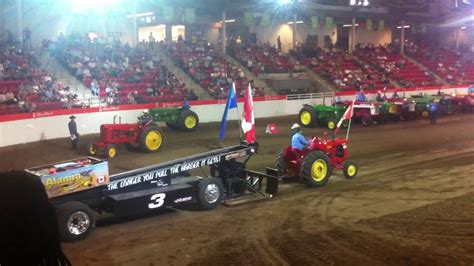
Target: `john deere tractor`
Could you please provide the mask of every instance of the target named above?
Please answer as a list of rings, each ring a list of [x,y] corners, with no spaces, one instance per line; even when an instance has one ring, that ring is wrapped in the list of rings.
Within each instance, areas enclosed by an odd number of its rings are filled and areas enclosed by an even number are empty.
[[[172,129],[186,131],[195,131],[199,124],[199,118],[196,113],[188,108],[184,107],[175,107],[173,108],[157,108],[149,110],[154,122],[165,122],[168,127]]]
[[[299,113],[299,124],[305,127],[314,127],[317,125],[325,126],[329,129],[335,129],[337,123],[343,115],[347,107],[343,104],[337,104],[329,106],[321,104],[312,106],[305,103]],[[342,125],[345,126],[346,123]]]

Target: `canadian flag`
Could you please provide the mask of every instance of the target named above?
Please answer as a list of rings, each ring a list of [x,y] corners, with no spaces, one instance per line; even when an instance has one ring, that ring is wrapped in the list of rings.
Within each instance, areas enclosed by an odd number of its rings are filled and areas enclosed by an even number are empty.
[[[346,110],[345,112],[337,124],[336,129],[334,134],[336,134],[338,130],[342,125],[345,120],[350,120],[352,118],[353,114],[353,109],[354,101],[356,100],[353,100]]]
[[[242,116],[241,123],[242,131],[244,132],[247,144],[253,143],[256,142],[255,129],[255,123],[253,105],[253,100],[251,88],[250,83],[246,91],[244,101],[244,111]]]

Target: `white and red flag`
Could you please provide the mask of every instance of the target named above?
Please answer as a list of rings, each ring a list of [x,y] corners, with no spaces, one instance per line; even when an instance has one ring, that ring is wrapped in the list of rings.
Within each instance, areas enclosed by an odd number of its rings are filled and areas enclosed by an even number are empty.
[[[244,99],[244,111],[242,116],[241,123],[242,131],[244,132],[246,141],[247,143],[248,144],[256,142],[255,129],[254,109],[253,108],[253,99],[252,92],[250,84],[249,84],[248,88],[246,91]]]
[[[334,133],[335,134],[337,133],[339,129],[342,125],[345,120],[349,120],[349,124],[350,124],[352,116],[353,116],[353,111],[354,99],[349,106],[347,108],[345,112],[337,124],[336,129]]]

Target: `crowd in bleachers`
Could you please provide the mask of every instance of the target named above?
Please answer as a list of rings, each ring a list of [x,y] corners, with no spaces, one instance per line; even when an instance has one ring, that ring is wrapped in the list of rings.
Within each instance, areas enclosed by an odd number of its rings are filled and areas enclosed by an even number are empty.
[[[63,84],[57,81],[53,75],[42,69],[36,56],[29,43],[28,39],[24,40],[24,46],[19,42],[14,40],[10,33],[6,33],[7,37],[0,42],[0,114],[7,114],[34,111],[41,111],[71,107],[75,104],[76,95],[70,91],[70,89]]]
[[[72,34],[68,36],[60,36],[57,42],[48,45],[55,56],[69,72],[91,89],[92,93],[99,96],[110,104],[126,104],[173,101],[182,101],[186,98],[195,100],[197,96],[191,91],[186,88],[186,84],[171,73],[153,53],[150,45],[142,42],[135,48],[130,47],[129,43],[123,44],[117,39],[109,43],[102,39],[91,39],[88,35]]]
[[[230,63],[210,44],[204,40],[196,40],[194,37],[191,42],[179,41],[174,43],[162,44],[166,48],[169,56],[188,74],[202,87],[207,90],[212,97],[216,99],[222,99],[226,98],[231,84],[235,82],[236,89],[238,97],[242,96],[250,81],[245,76],[243,70]],[[265,95],[262,88],[253,87],[256,96]]]
[[[442,85],[434,76],[432,71],[426,71],[414,63],[399,54],[398,49],[391,45],[385,46],[375,46],[370,44],[368,45],[357,45],[355,51],[351,54],[345,50],[333,45],[325,48],[314,48],[309,45],[303,45],[293,51],[293,55],[311,70],[320,75],[333,84],[339,89],[344,90],[373,89],[379,90],[385,88],[389,89],[395,86],[408,87]]]
[[[244,66],[254,73],[257,76],[262,73],[286,73],[301,72],[302,70],[298,62],[295,63],[291,62],[290,57],[274,46],[272,46],[268,43],[262,44],[252,44],[254,45],[232,42],[229,46],[229,54],[235,58]]]
[[[418,45],[412,44],[407,48],[407,54],[412,57],[445,80],[451,84],[459,84],[474,83],[474,52],[468,47],[462,44],[459,48],[451,47],[445,47],[438,49],[436,49],[425,44]]]

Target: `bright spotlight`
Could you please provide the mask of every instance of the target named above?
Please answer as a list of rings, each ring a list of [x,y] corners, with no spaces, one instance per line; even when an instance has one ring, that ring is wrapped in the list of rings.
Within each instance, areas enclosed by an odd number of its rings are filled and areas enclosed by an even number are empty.
[[[278,3],[281,5],[287,5],[291,3],[293,1],[291,0],[278,0]]]

